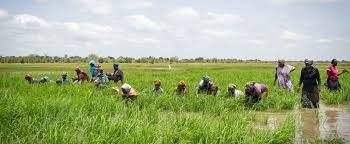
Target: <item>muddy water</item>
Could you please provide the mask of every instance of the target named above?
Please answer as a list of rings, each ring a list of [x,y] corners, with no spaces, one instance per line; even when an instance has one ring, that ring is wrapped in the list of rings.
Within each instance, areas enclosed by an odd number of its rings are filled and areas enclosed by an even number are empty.
[[[294,143],[316,143],[320,139],[327,140],[337,137],[341,138],[350,143],[350,105],[328,106],[320,103],[320,109],[295,109],[296,129]],[[261,129],[274,129],[283,123],[287,116],[287,113],[291,113],[292,111],[287,112],[257,112],[255,119],[256,128]]]
[[[319,126],[320,134],[320,138],[322,139],[326,139],[335,135],[336,133],[340,138],[344,138],[346,141],[350,142],[350,105],[349,105],[327,106],[321,103],[320,108],[320,128]]]

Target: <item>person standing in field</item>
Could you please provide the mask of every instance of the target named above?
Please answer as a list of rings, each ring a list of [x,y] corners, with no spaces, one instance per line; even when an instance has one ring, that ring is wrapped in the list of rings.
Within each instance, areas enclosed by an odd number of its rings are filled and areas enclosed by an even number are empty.
[[[96,80],[94,81],[97,88],[105,88],[107,87],[109,82],[108,78],[105,73],[104,73],[102,68],[98,68],[98,73],[96,77]]]
[[[78,77],[74,78],[74,83],[82,83],[86,81],[89,82],[90,78],[89,77],[81,68],[77,67],[76,67],[75,71],[76,71],[77,76]]]
[[[268,96],[268,89],[267,85],[263,84],[261,84],[254,82],[250,82],[245,85],[245,103],[248,104],[255,104],[259,102],[261,100]]]
[[[331,65],[327,67],[326,72],[327,70],[327,80],[326,84],[327,88],[331,91],[337,91],[341,89],[341,86],[338,79],[340,75],[344,74],[342,73],[346,73],[348,72],[345,68],[340,74],[338,69],[337,67],[338,61],[336,59],[332,59],[331,64]]]
[[[120,68],[119,70],[119,65],[117,64],[113,64],[114,71],[113,74],[113,79],[115,83],[118,83],[120,80],[123,85],[124,83],[124,77],[123,72]]]
[[[89,74],[91,75],[89,75],[91,79],[91,81],[93,81],[97,75],[96,70],[96,62],[93,60],[92,59],[89,63]]]
[[[320,77],[319,70],[313,66],[313,60],[311,60],[305,59],[304,64],[305,62],[305,66],[301,71],[301,73],[298,87],[298,91],[299,91],[302,84],[303,84],[301,98],[302,107],[305,108],[318,108],[319,106],[319,100],[320,86],[321,81]]]
[[[293,92],[293,86],[291,80],[291,78],[289,74],[295,70],[295,67],[287,64],[285,64],[285,60],[281,59],[279,60],[278,61],[278,66],[276,68],[275,76],[274,85],[276,85],[276,81],[278,80],[278,86],[282,88],[289,88],[287,89],[291,92]]]
[[[66,76],[68,76],[68,72],[63,72],[62,74],[62,78],[61,78],[57,80],[56,79],[56,84],[70,84],[71,82],[71,80]]]

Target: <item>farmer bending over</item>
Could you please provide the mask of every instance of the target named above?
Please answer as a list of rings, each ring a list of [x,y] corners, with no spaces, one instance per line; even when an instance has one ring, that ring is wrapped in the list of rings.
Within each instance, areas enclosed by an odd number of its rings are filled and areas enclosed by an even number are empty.
[[[161,87],[161,80],[155,80],[154,83],[154,87],[152,91],[153,94],[157,94],[164,93],[164,91]]]
[[[186,84],[182,79],[181,82],[180,80],[177,86],[174,91],[177,95],[183,96],[188,93],[187,92]]]
[[[237,86],[234,84],[229,84],[227,91],[228,91],[228,95],[231,97],[236,97],[237,98],[245,95],[244,94],[242,91],[238,90],[237,91]]]
[[[202,92],[206,92],[207,94],[208,95],[212,93],[213,91],[215,96],[218,90],[218,86],[214,86],[213,88],[213,84],[212,82],[208,76],[204,76],[200,82],[196,89],[196,95],[197,95]]]
[[[25,80],[27,80],[30,84],[35,83],[44,83],[49,82],[49,80],[48,76],[45,75],[44,77],[44,74],[41,74],[41,78],[40,79],[36,79],[32,77],[28,72],[26,75],[25,73]]]
[[[268,89],[267,85],[263,84],[261,84],[254,82],[250,82],[245,85],[245,100],[246,104],[251,104],[249,103],[255,104],[259,102],[261,100],[268,96]]]
[[[108,78],[105,73],[104,73],[102,68],[99,68],[98,70],[98,74],[95,81],[94,80],[96,87],[101,88],[105,88],[107,87],[109,82]]]
[[[63,72],[62,75],[62,77],[60,79],[56,80],[56,84],[70,84],[71,82],[71,81],[68,77],[67,78],[68,74],[67,72]]]
[[[77,77],[73,79],[74,81],[74,83],[82,83],[86,81],[88,82],[89,81],[89,77],[83,70],[78,67],[75,69],[77,76]]]
[[[116,88],[118,87],[113,87],[113,89],[116,93],[121,95],[122,96],[124,100],[131,101],[135,100],[138,95],[139,95],[136,90],[129,85],[130,84],[124,83],[121,88],[121,89]]]

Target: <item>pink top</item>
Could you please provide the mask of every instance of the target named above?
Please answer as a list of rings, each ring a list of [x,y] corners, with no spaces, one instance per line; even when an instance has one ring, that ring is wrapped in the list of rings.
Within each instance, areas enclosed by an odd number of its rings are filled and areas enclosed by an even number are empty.
[[[335,81],[336,80],[338,80],[338,76],[339,72],[337,68],[333,66],[328,66],[327,69],[327,79]]]

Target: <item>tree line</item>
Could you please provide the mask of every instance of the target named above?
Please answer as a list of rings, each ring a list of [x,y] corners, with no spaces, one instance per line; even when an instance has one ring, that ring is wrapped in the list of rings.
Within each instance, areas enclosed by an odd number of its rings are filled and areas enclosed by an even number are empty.
[[[27,56],[0,56],[0,63],[83,63],[88,62],[91,60],[95,60],[99,63],[155,63],[230,63],[259,62],[266,63],[269,61],[264,61],[257,59],[251,59],[245,60],[233,58],[222,59],[218,58],[205,58],[201,57],[186,59],[181,59],[177,57],[153,57],[153,56],[137,58],[120,56],[118,57],[113,57],[109,56],[105,57],[101,57],[95,54],[91,54],[85,57],[77,56],[72,56],[64,55],[63,57],[55,56],[45,56],[47,55],[42,56],[34,54],[31,54]],[[348,63],[348,61],[342,60],[342,62]],[[317,61],[320,62],[330,62],[328,61]]]
[[[153,56],[137,58],[129,57],[125,57],[121,56],[117,57],[113,57],[109,56],[105,57],[101,57],[94,54],[91,54],[85,57],[64,55],[63,57],[55,56],[43,56],[32,54],[31,54],[27,56],[0,56],[0,63],[77,63],[88,62],[91,60],[95,60],[99,63],[226,63],[249,62],[257,62],[261,61],[257,59],[248,60],[234,59],[236,58],[229,59],[207,58],[200,57],[196,58],[186,59],[181,59],[175,56],[176,57],[153,57]]]

